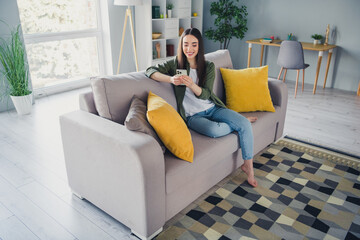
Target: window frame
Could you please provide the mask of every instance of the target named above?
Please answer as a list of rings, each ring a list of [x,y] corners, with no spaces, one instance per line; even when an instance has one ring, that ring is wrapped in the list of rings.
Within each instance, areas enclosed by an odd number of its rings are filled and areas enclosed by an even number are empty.
[[[95,0],[97,19],[97,27],[84,30],[67,31],[63,32],[23,34],[25,45],[45,42],[58,41],[73,39],[78,39],[90,37],[95,37],[97,41],[97,47],[99,67],[99,75],[109,75],[113,73],[112,63],[111,48],[106,46],[111,46],[110,35],[110,31],[108,9],[107,1],[99,0]],[[44,96],[88,86],[90,85],[90,77],[74,80],[64,83],[60,83],[49,86],[41,87],[33,90],[34,97],[37,98]],[[31,77],[31,70],[30,72],[30,79]]]

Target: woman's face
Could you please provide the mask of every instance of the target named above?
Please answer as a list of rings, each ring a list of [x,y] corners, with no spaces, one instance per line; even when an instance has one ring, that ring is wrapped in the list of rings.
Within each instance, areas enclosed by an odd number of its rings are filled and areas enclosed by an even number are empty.
[[[195,36],[191,35],[186,35],[183,39],[183,51],[187,59],[195,59],[196,55],[197,56],[199,48],[199,42],[197,38]]]

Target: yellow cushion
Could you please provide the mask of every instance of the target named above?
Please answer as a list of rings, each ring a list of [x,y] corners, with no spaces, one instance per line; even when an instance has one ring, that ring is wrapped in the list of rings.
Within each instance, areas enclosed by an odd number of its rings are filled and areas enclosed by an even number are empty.
[[[149,122],[155,130],[157,134],[164,144],[173,154],[179,158],[189,162],[193,162],[194,149],[190,133],[184,121],[175,109],[163,99],[155,94],[149,91],[148,99],[147,108],[148,106],[147,114],[147,118]]]
[[[224,83],[226,96],[226,106],[231,109],[237,112],[267,111],[271,112],[275,112],[275,110],[271,99],[270,92],[268,86],[268,66],[264,66],[257,68],[250,68],[238,70],[229,69],[221,68],[221,72]]]

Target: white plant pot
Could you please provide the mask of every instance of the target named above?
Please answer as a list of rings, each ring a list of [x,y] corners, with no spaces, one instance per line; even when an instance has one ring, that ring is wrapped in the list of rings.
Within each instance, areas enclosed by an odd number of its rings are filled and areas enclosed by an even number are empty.
[[[168,18],[172,18],[172,10],[169,10],[168,8],[167,12],[167,16]]]
[[[17,112],[19,116],[20,115],[30,114],[32,109],[32,92],[31,94],[24,96],[10,96]]]
[[[313,44],[315,45],[320,44],[320,40],[314,40]]]

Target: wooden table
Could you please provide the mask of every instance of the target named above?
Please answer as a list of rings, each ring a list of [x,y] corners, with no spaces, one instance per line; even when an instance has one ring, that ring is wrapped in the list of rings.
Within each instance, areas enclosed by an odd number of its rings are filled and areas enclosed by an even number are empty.
[[[329,68],[332,55],[333,49],[336,48],[336,45],[332,45],[328,44],[329,45],[320,44],[314,45],[313,43],[305,42],[301,42],[302,46],[304,50],[318,51],[318,58],[316,72],[315,81],[314,83],[313,94],[315,94],[316,90],[321,63],[324,51],[328,51],[328,56],[326,70],[323,88],[325,88]],[[261,39],[263,38],[258,38],[260,39],[255,39],[246,41],[247,44],[248,42],[248,59],[247,66],[249,69],[250,65],[251,57],[252,45],[255,44],[261,45],[260,67],[261,65],[262,67],[263,57],[264,47],[267,46],[271,46],[280,47],[282,40],[275,40],[271,43],[262,42]]]

